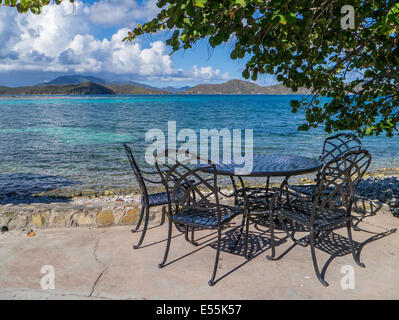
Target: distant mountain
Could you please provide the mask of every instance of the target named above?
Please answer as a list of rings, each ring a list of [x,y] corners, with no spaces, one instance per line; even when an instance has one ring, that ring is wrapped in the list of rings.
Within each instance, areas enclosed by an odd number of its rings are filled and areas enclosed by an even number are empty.
[[[192,88],[189,86],[185,86],[178,88],[170,86],[167,86],[169,87],[165,87],[161,89],[164,90],[168,91],[172,93],[181,93],[190,89]]]
[[[133,82],[128,82],[130,83],[120,84],[107,84],[104,86],[112,90],[117,94],[170,94],[170,92],[153,87],[150,86],[146,87],[130,84]]]
[[[76,75],[69,75],[67,76],[61,76],[56,78],[51,81],[43,83],[42,85],[52,85],[50,84],[57,85],[80,84],[86,82],[92,82],[102,84],[106,84],[107,81],[101,78],[96,77],[92,76]]]
[[[310,90],[305,89],[300,89],[296,92],[292,92],[292,90],[287,88],[282,85],[264,86],[266,87],[260,86],[251,82],[234,79],[220,84],[201,84],[184,91],[185,94],[275,94],[279,95],[286,94],[309,94]]]
[[[105,85],[116,86],[129,86],[140,87],[151,90],[162,90],[162,89],[144,84],[132,81],[127,81],[107,80],[100,78],[92,76],[80,75],[69,75],[65,76],[61,76],[51,81],[39,85],[62,85],[75,84],[79,84],[87,82],[91,82]]]
[[[68,95],[109,94],[115,94],[114,91],[100,84],[89,82],[79,84],[59,85],[45,85],[31,86],[12,88],[4,87],[0,88],[0,94],[17,95]]]
[[[69,76],[61,76],[47,83],[40,84],[35,86],[28,86],[12,88],[0,86],[0,95],[36,95],[44,94],[48,95],[57,94],[69,95],[114,94],[268,94],[273,95],[296,94],[310,94],[310,90],[303,88],[295,92],[281,85],[265,86],[260,86],[254,83],[235,79],[219,84],[201,84],[193,87],[185,86],[178,88],[170,86],[161,89],[159,88],[131,81],[111,81],[91,76],[77,75],[71,75]]]
[[[91,82],[86,82],[76,85],[72,85],[73,87],[69,90],[68,94],[75,95],[92,95],[111,94],[115,94],[115,92],[111,89],[104,86],[100,84]]]
[[[108,94],[112,95],[117,94],[169,94],[169,92],[160,90],[150,90],[142,87],[130,85],[107,85],[91,82],[83,82],[85,83],[61,85],[43,85],[20,87],[16,88],[0,87],[0,95],[97,95]]]
[[[136,86],[151,90],[164,90],[157,87],[155,87],[137,82],[131,81],[125,81],[109,80],[111,81],[106,81],[106,84],[111,85],[115,85],[119,86],[126,85]]]

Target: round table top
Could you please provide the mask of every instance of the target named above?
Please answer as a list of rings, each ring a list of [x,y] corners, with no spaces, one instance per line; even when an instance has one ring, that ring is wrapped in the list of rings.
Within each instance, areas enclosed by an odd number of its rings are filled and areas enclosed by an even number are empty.
[[[221,175],[238,176],[263,177],[280,176],[291,176],[313,172],[319,170],[324,164],[319,160],[314,158],[292,155],[268,154],[253,154],[253,163],[252,170],[241,170],[244,168],[244,164],[235,164],[237,163],[224,164],[220,160],[220,164],[216,164],[216,173]],[[213,169],[207,164],[198,164],[197,167],[208,167],[203,170],[205,172],[213,173]]]

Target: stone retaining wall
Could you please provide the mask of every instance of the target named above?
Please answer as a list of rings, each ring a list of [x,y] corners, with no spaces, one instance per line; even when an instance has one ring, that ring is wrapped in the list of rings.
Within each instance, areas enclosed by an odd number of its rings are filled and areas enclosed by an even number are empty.
[[[9,230],[16,229],[31,229],[53,227],[68,227],[89,226],[104,227],[116,225],[135,225],[138,220],[140,212],[140,196],[122,196],[87,198],[79,198],[68,201],[60,202],[40,203],[18,204],[10,204],[0,205],[0,226],[7,226]],[[360,214],[375,214],[379,211],[389,211],[389,206],[381,202],[366,200],[358,198],[352,209]],[[160,223],[163,214],[165,214],[166,207],[154,207],[150,209],[150,224]]]
[[[10,230],[14,229],[33,228],[60,227],[94,226],[103,227],[115,225],[131,225],[136,224],[140,213],[140,202],[138,197],[103,197],[92,199],[77,199],[67,202],[38,203],[24,204],[8,204],[0,206],[0,226],[7,226]],[[150,209],[150,222],[153,223],[160,221],[164,208],[162,207],[155,207]]]

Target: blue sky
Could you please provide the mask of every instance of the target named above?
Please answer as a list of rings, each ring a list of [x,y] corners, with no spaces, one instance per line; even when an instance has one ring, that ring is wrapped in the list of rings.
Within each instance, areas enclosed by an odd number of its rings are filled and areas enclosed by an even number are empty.
[[[245,61],[232,60],[228,57],[233,43],[227,43],[212,50],[205,39],[196,44],[193,49],[177,52],[170,56],[170,48],[164,45],[171,31],[165,31],[155,35],[144,35],[130,44],[121,41],[129,29],[156,16],[158,10],[155,0],[108,0],[106,1],[77,1],[74,6],[65,1],[61,6],[51,5],[45,8],[39,17],[30,13],[21,15],[14,8],[0,7],[0,76],[0,85],[12,86],[31,85],[50,80],[60,75],[77,74],[93,75],[114,80],[132,80],[160,87],[192,85],[200,83],[218,83],[237,78],[241,80],[241,74]],[[261,85],[275,84],[274,78],[264,77],[256,82]]]

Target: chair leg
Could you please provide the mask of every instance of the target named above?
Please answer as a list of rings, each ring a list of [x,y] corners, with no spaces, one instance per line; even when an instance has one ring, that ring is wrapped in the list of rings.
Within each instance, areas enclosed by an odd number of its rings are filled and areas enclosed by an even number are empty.
[[[354,231],[360,231],[360,228],[353,223],[353,219],[350,219],[350,223]]]
[[[195,246],[199,245],[198,244],[198,243],[194,241],[194,226],[191,230],[191,240],[189,237],[190,228],[187,226],[186,225],[184,234],[185,236],[185,240],[191,244]]]
[[[145,214],[143,230],[139,241],[133,248],[136,249],[138,249],[142,243],[144,239],[147,229],[149,217],[149,207],[146,206],[145,209]]]
[[[145,208],[146,207],[142,206],[140,212],[139,220],[138,221],[136,225],[135,229],[132,230],[133,234],[135,232],[137,232],[141,225],[144,214],[144,210]]]
[[[274,231],[274,227],[273,212],[270,212],[269,216],[270,226],[271,237],[270,237],[271,255],[267,255],[266,258],[269,260],[275,260],[275,244]]]
[[[313,264],[316,275],[319,280],[324,286],[328,286],[328,284],[322,277],[319,270],[316,257],[315,250],[315,236],[314,231],[311,231],[309,235],[311,252]]]
[[[184,233],[185,239],[187,242],[190,242],[190,240],[188,236],[189,228],[186,224]]]
[[[242,223],[241,222],[240,232],[237,238],[234,242],[234,243],[230,245],[228,249],[230,251],[228,252],[233,252],[233,251],[236,247],[238,244],[242,236],[245,224],[245,214],[243,214]]]
[[[162,212],[160,226],[164,225],[166,218],[166,211],[162,210]]]
[[[280,223],[283,227],[285,232],[290,239],[296,244],[298,244],[304,247],[308,246],[308,241],[299,239],[297,239],[294,237],[295,231],[294,231],[291,233],[288,231],[287,226],[283,218],[279,216],[278,219]],[[319,234],[318,232],[317,235]]]
[[[249,212],[246,218],[246,224],[245,241],[245,257],[247,260],[251,259],[251,255],[249,254],[248,253],[249,233]]]
[[[166,247],[164,255],[162,262],[158,265],[159,268],[163,268],[166,262],[168,255],[169,252],[172,235],[172,222],[169,218],[168,231],[168,235]]]
[[[219,225],[218,229],[218,233],[217,248],[216,256],[215,261],[213,272],[211,278],[208,282],[209,287],[210,286],[212,286],[216,283],[215,280],[219,259],[220,254],[221,238],[221,228]]]
[[[358,265],[363,268],[365,268],[365,266],[364,264],[360,262],[359,257],[356,253],[352,237],[351,226],[351,221],[348,221],[347,228],[349,241],[352,254],[353,257],[357,265]]]
[[[194,236],[194,226],[191,231],[191,242],[194,246],[198,246],[198,242],[195,241]]]

